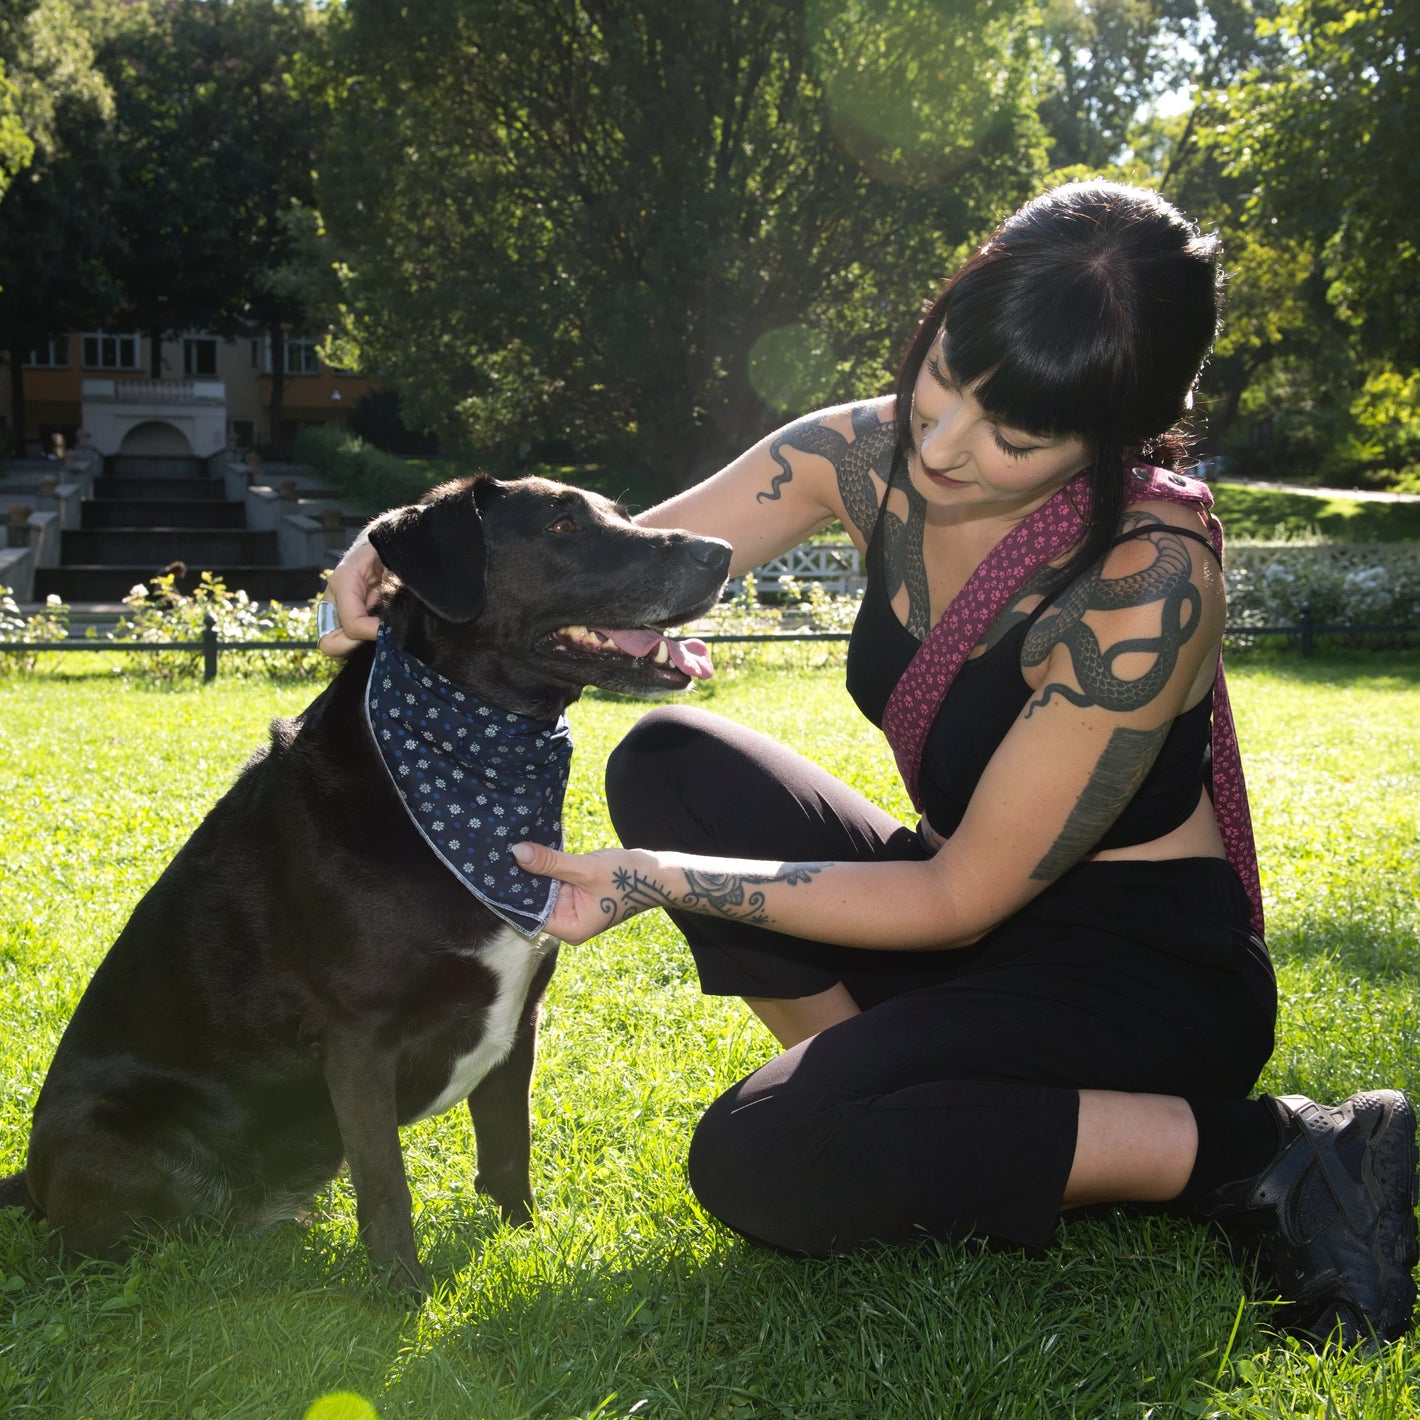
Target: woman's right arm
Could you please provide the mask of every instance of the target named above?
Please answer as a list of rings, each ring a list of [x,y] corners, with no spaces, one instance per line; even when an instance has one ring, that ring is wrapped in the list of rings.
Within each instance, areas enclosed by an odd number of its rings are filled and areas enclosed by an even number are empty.
[[[739,575],[792,548],[838,519],[861,549],[867,546],[896,447],[891,397],[827,409],[803,417],[769,435],[722,470],[698,484],[637,516],[636,522],[649,526],[683,529],[729,541],[735,550],[729,575]]]
[[[891,396],[810,413],[764,438],[755,446],[703,482],[636,516],[643,526],[678,528],[728,541],[735,548],[729,575],[741,574],[790,549],[838,519],[861,550],[866,547],[892,462],[895,437]],[[341,626],[320,639],[320,650],[335,656],[347,655],[362,640],[374,639],[379,623],[377,608],[384,568],[362,532],[330,577],[327,594],[336,604]]]

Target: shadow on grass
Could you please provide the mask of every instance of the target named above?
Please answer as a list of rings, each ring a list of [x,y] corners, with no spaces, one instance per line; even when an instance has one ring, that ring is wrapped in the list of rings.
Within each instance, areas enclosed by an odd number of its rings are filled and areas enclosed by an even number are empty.
[[[1249,1300],[1253,1279],[1232,1264],[1217,1233],[1174,1218],[1111,1212],[1071,1221],[1044,1255],[933,1244],[819,1261],[766,1252],[731,1236],[687,1208],[620,1237],[607,1233],[612,1217],[552,1212],[517,1234],[467,1212],[423,1219],[420,1242],[437,1294],[414,1308],[369,1283],[363,1255],[349,1225],[283,1226],[259,1237],[148,1241],[128,1264],[58,1263],[40,1252],[41,1229],[0,1214],[0,1273],[12,1341],[0,1356],[0,1411],[17,1416],[177,1414],[249,1420],[301,1415],[316,1397],[336,1390],[363,1394],[386,1420],[468,1415],[482,1420],[581,1417],[784,1417],[788,1420],[853,1417],[1252,1414],[1212,1406],[1222,1390],[1275,1374],[1291,1351],[1264,1331],[1270,1305]],[[1344,1379],[1354,1387],[1369,1385],[1367,1362],[1355,1362]]]
[[[1199,1400],[1215,1378],[1246,1281],[1214,1235],[1175,1220],[1112,1217],[1075,1222],[1049,1254],[1033,1256],[938,1244],[820,1261],[769,1253],[717,1232],[712,1256],[697,1260],[661,1248],[629,1266],[553,1246],[563,1275],[535,1292],[496,1296],[451,1339],[451,1349],[425,1355],[404,1373],[412,1388],[461,1359],[469,1374],[486,1378],[480,1414],[525,1416],[610,1415],[794,1417],[1074,1414],[1107,1416]],[[1263,1344],[1250,1322],[1242,1344]]]
[[[1306,659],[1297,650],[1278,647],[1257,647],[1246,649],[1229,649],[1225,656],[1229,676],[1240,680],[1250,674],[1260,674],[1289,681],[1303,687],[1334,688],[1340,686],[1363,688],[1375,683],[1378,689],[1390,688],[1384,682],[1406,688],[1420,686],[1420,649],[1385,649],[1327,648]]]

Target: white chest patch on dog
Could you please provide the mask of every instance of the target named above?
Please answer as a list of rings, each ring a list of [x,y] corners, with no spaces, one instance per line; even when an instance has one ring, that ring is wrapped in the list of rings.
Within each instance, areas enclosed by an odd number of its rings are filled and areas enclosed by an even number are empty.
[[[466,1098],[482,1079],[506,1059],[512,1049],[530,984],[548,949],[544,937],[530,939],[505,926],[497,935],[477,949],[477,959],[494,975],[496,995],[484,1013],[484,1030],[476,1048],[452,1061],[448,1082],[442,1092],[413,1118],[422,1119],[438,1115]]]

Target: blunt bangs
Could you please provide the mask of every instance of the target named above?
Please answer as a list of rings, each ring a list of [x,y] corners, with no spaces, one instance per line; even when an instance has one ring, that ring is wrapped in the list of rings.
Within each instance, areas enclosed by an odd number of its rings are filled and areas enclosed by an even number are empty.
[[[1138,367],[1115,336],[1119,323],[1114,301],[1093,282],[1074,280],[1049,293],[1020,288],[1023,283],[1008,283],[1006,291],[993,290],[997,268],[1009,264],[1009,258],[977,267],[952,288],[945,301],[943,344],[949,373],[957,383],[969,387],[986,413],[1008,427],[1046,437],[1080,437],[1092,442],[1118,432],[1138,398]]]

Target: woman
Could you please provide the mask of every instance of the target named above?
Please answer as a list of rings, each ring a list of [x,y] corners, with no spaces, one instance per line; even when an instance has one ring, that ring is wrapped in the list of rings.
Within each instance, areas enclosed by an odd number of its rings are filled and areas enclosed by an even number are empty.
[[[1093,182],[1052,190],[1011,217],[938,296],[907,351],[895,394],[814,414],[772,435],[716,475],[640,519],[727,538],[742,573],[838,519],[866,556],[869,584],[849,648],[848,686],[862,711],[887,731],[923,821],[910,829],[767,737],[692,708],[661,709],[642,718],[608,763],[608,805],[625,848],[575,855],[522,844],[518,862],[563,884],[549,931],[574,944],[648,907],[665,907],[688,939],[706,992],[744,996],[785,1050],[710,1107],[691,1144],[690,1180],[703,1205],[733,1228],[768,1245],[818,1254],[929,1235],[1044,1245],[1061,1211],[1099,1202],[1167,1203],[1217,1221],[1239,1247],[1254,1250],[1301,1336],[1393,1339],[1409,1329],[1414,1302],[1416,1125],[1404,1095],[1369,1091],[1337,1106],[1247,1096],[1272,1049],[1275,1002],[1242,787],[1218,665],[1225,610],[1218,537],[1205,488],[1155,466],[1177,460],[1174,435],[1217,330],[1218,250],[1164,201],[1140,190]],[[341,622],[330,649],[370,633],[379,566],[367,551],[351,556],[332,580]]]

